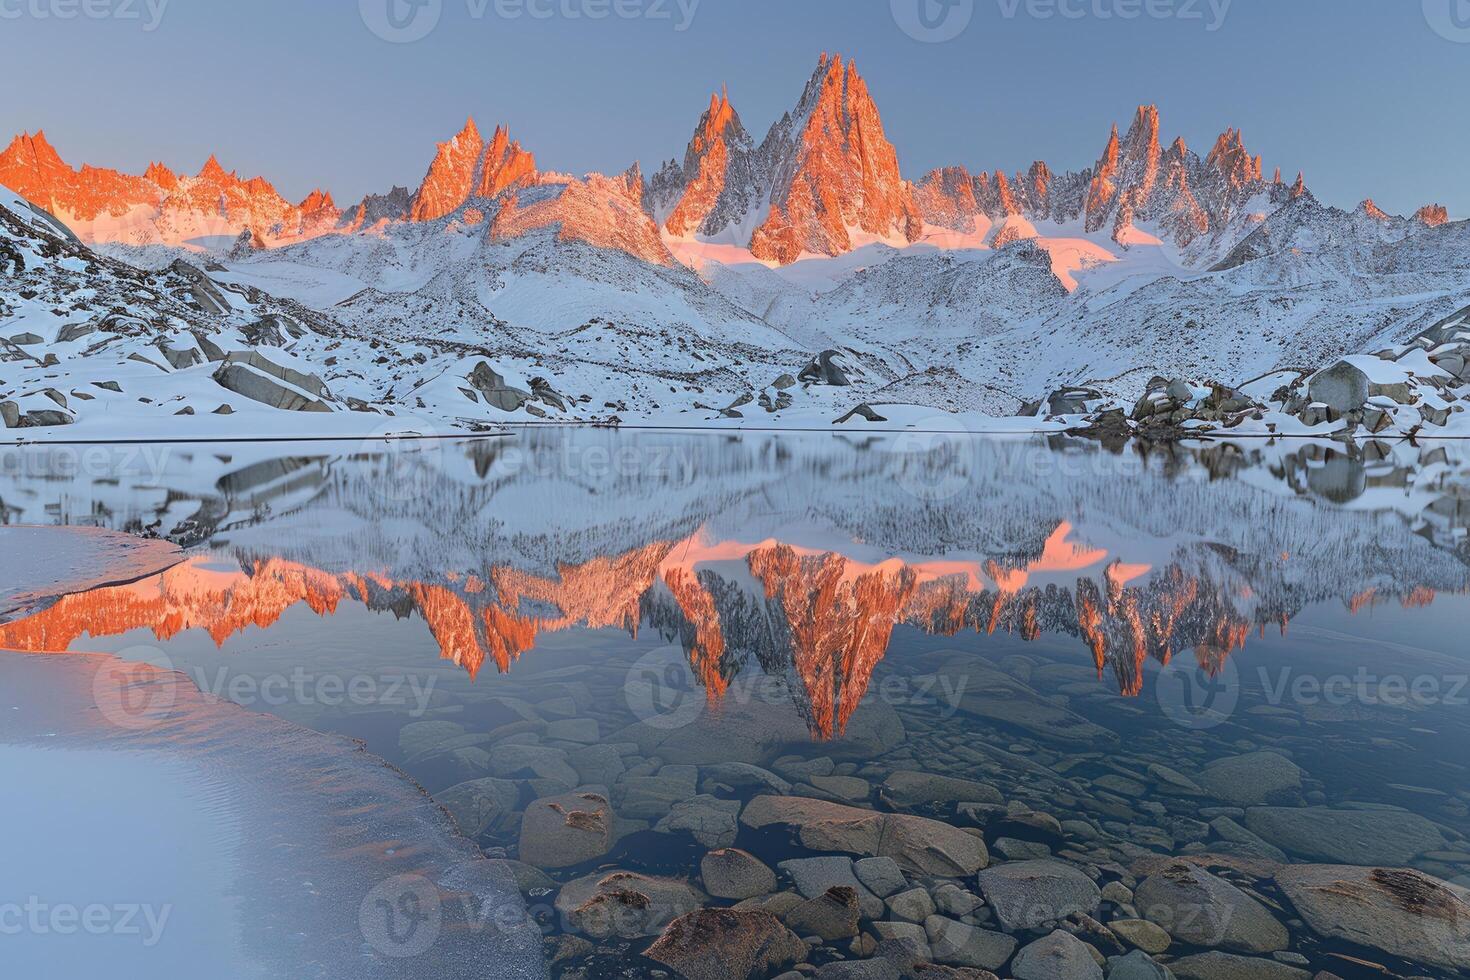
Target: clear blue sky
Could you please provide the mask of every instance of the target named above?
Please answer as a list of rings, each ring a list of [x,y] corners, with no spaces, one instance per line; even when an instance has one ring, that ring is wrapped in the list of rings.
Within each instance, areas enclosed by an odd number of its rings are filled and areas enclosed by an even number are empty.
[[[1058,170],[1083,168],[1096,158],[1114,120],[1125,126],[1139,102],[1159,103],[1166,141],[1179,134],[1202,153],[1223,127],[1241,127],[1248,146],[1290,177],[1300,168],[1322,200],[1349,207],[1367,195],[1399,214],[1439,200],[1457,217],[1469,217],[1470,47],[1434,31],[1419,0],[1234,0],[1216,31],[1210,0],[949,0],[974,5],[969,27],[948,43],[919,43],[898,27],[889,0],[700,0],[688,30],[675,30],[691,0],[443,0],[437,28],[416,43],[388,44],[367,29],[358,0],[168,0],[156,30],[145,31],[151,0],[0,0],[0,30],[9,84],[0,105],[0,134],[43,127],[66,158],[140,172],[151,158],[193,172],[211,151],[244,175],[264,174],[293,200],[322,183],[345,205],[365,193],[420,180],[438,140],[449,137],[471,113],[486,131],[504,121],[546,169],[618,171],[638,158],[649,171],[662,159],[680,155],[713,88],[727,82],[736,108],[757,138],[794,102],[822,50],[852,55],[871,86],[907,177],[947,164],[1014,171],[1041,157]],[[37,18],[69,3],[125,4],[139,19]],[[667,10],[668,17],[569,19],[560,10],[596,11],[599,6]],[[1199,19],[1097,16],[1147,6],[1197,11]],[[550,18],[498,16],[497,4],[549,4]],[[389,0],[360,0],[380,12]]]

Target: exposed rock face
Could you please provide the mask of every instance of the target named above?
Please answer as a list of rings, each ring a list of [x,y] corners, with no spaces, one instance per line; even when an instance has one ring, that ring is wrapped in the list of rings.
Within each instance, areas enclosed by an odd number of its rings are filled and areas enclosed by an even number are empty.
[[[771,210],[752,236],[750,247],[756,257],[790,264],[803,254],[840,255],[852,249],[849,227],[880,237],[915,241],[922,233],[922,222],[899,172],[897,153],[885,136],[876,105],[854,63],[824,55],[794,112],[775,125],[758,151],[771,180]]]
[[[212,379],[226,389],[272,407],[286,410],[323,413],[333,411],[325,400],[330,397],[320,379],[277,364],[253,351],[228,354]]]
[[[484,141],[474,121],[471,117],[459,134],[438,146],[437,154],[413,199],[409,217],[415,221],[430,221],[451,213],[468,199],[473,188],[478,163],[484,148]]]
[[[1427,204],[1417,210],[1414,215],[1414,219],[1429,227],[1438,227],[1447,223],[1449,219],[1447,208],[1440,204]]]
[[[1078,173],[1055,175],[1039,160],[1025,174],[982,173],[972,177],[962,168],[947,168],[929,173],[914,190],[915,205],[926,223],[963,232],[975,231],[980,215],[1003,226],[991,243],[994,248],[1021,233],[1009,218],[1063,223],[1081,220],[1089,232],[1110,230],[1114,240],[1125,246],[1140,239],[1137,226],[1147,221],[1181,248],[1224,229],[1242,217],[1252,199],[1260,195],[1277,206],[1307,191],[1299,176],[1297,188],[1289,189],[1276,180],[1263,180],[1261,159],[1247,152],[1239,129],[1226,130],[1203,161],[1179,139],[1162,149],[1158,108],[1140,105],[1126,134],[1120,137],[1115,126],[1095,165]]]
[[[644,955],[670,968],[689,980],[742,980],[746,978],[770,976],[806,959],[806,944],[768,912],[744,909],[702,909],[674,920]]]
[[[0,156],[0,183],[79,227],[88,236],[141,244],[156,242],[177,243],[199,237],[232,236],[251,228],[254,236],[282,239],[322,233],[336,226],[340,216],[329,195],[317,190],[297,206],[286,201],[264,177],[245,179],[225,170],[213,155],[195,177],[180,176],[158,162],[150,165],[141,177],[88,165],[75,170],[66,164],[42,132],[18,135]],[[101,219],[109,219],[92,233],[88,227]]]
[[[728,91],[711,96],[711,102],[686,150],[682,168],[675,168],[661,180],[678,183],[673,189],[677,196],[664,226],[671,236],[685,236],[697,233],[713,237],[726,226],[738,222],[754,207],[760,190],[754,145],[728,98]]]
[[[1319,934],[1379,950],[1395,956],[1452,970],[1470,970],[1470,891],[1414,870],[1337,866],[1293,865],[1279,870],[1275,880],[1311,928]]]

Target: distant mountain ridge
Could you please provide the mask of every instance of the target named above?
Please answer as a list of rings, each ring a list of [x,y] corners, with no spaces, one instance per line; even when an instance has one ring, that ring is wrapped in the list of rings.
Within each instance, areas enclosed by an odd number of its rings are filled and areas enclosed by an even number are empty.
[[[256,246],[275,246],[327,235],[369,230],[389,223],[484,219],[499,211],[505,236],[552,222],[575,226],[569,237],[620,248],[660,265],[670,260],[659,239],[703,241],[731,245],[766,263],[787,265],[807,256],[837,257],[874,242],[900,247],[927,240],[991,247],[1038,235],[1036,224],[1075,225],[1083,234],[1104,233],[1120,245],[1169,243],[1194,261],[1218,258],[1274,210],[1308,192],[1302,174],[1291,184],[1264,175],[1262,157],[1248,152],[1239,129],[1226,129],[1203,159],[1179,140],[1163,147],[1157,108],[1141,105],[1123,137],[1115,127],[1095,165],[1078,172],[1057,173],[1042,160],[1017,175],[947,166],[912,182],[902,176],[898,151],[887,137],[876,101],[853,61],[824,53],[795,105],[756,143],[726,92],[717,93],[696,126],[682,160],[668,160],[647,180],[636,163],[621,175],[579,177],[539,169],[536,156],[498,126],[486,140],[473,119],[439,147],[416,189],[394,188],[341,210],[330,193],[318,188],[297,204],[286,200],[265,177],[242,178],[212,157],[192,177],[155,162],[139,176],[86,164],[69,166],[42,132],[20,134],[0,155],[0,183],[54,213],[91,243],[158,244],[222,250],[247,231]],[[521,208],[486,207],[539,186],[565,187],[560,206],[542,206],[529,216]],[[1449,221],[1444,207],[1430,204],[1413,217],[1430,227]]]

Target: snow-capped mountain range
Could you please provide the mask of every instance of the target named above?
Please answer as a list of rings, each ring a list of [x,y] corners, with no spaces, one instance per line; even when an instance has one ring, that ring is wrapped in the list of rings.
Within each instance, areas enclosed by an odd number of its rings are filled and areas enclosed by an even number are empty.
[[[728,424],[826,425],[862,404],[867,415],[936,427],[977,427],[1064,388],[1081,387],[1130,406],[1157,375],[1195,385],[1237,386],[1287,368],[1309,373],[1342,356],[1402,345],[1470,304],[1470,225],[1429,204],[1407,219],[1385,214],[1369,200],[1350,213],[1318,203],[1299,174],[1289,183],[1248,150],[1239,129],[1226,129],[1203,157],[1178,140],[1163,144],[1157,109],[1142,105],[1122,136],[1115,125],[1094,166],[1062,173],[1039,161],[1014,176],[957,165],[907,179],[868,86],[852,61],[824,54],[793,108],[756,140],[725,91],[713,95],[682,157],[651,170],[577,176],[547,170],[501,126],[487,138],[473,119],[437,149],[418,187],[398,186],[343,209],[322,189],[293,204],[262,177],[243,179],[211,157],[194,177],[154,162],[141,176],[66,162],[41,132],[19,135],[0,156],[0,184],[71,228],[83,247],[140,268],[164,271],[180,259],[229,296],[276,297],[335,325],[339,345],[396,344],[432,365],[411,381],[403,364],[366,345],[362,361],[338,354],[305,374],[348,377],[357,400],[384,410],[420,408],[424,384],[470,393],[473,364],[436,363],[440,354],[482,359],[508,388],[562,391],[560,417]],[[484,423],[519,419],[547,402],[492,396],[467,414]],[[23,335],[58,355],[66,318],[30,311]],[[0,376],[0,399],[31,395],[23,379]],[[309,354],[290,341],[282,353]]]

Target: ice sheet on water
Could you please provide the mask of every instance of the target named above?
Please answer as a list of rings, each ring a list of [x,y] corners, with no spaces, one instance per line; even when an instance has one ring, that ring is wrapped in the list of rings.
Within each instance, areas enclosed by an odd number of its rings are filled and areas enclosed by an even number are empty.
[[[0,891],[0,909],[23,923],[19,940],[6,946],[24,962],[66,964],[56,976],[380,978],[543,977],[540,937],[506,865],[488,860],[456,831],[448,815],[406,777],[350,740],[322,735],[202,694],[184,675],[97,655],[31,656],[0,652],[0,811],[10,845],[24,851]],[[52,911],[63,908],[61,926],[93,906],[99,935],[76,928],[69,943],[53,923]],[[125,907],[133,907],[130,932],[115,928]]]
[[[47,599],[110,584],[119,584],[155,574],[182,559],[181,550],[172,543],[87,527],[48,527],[4,526],[0,528],[0,622],[18,610],[40,604]]]

